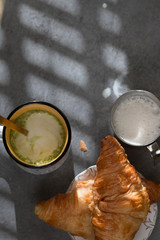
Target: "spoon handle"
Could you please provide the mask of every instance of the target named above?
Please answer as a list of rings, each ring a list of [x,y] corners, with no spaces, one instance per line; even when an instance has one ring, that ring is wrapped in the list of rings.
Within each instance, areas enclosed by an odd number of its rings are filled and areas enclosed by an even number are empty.
[[[18,132],[25,135],[26,137],[28,134],[28,130],[25,129],[20,127],[20,126],[17,125],[13,122],[12,121],[5,118],[0,115],[0,124],[2,124],[2,125]]]

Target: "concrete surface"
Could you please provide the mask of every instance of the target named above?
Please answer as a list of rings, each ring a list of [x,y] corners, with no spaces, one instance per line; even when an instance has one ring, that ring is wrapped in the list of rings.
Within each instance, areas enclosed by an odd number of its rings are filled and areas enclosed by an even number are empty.
[[[90,166],[95,164],[99,154],[101,138],[113,133],[110,126],[110,112],[113,102],[123,93],[131,89],[142,89],[150,91],[160,98],[160,26],[160,2],[156,0],[122,0],[86,0],[6,0],[0,33],[0,114],[7,117],[10,112],[17,106],[26,102],[36,100],[47,101],[59,107],[66,115],[70,122],[72,130],[72,142],[70,156],[62,167],[55,172],[45,175],[36,176],[25,172],[19,168],[7,154],[1,141],[0,146],[0,201],[1,205],[0,218],[0,239],[11,240],[46,240],[69,240],[70,236],[65,232],[57,230],[38,220],[34,214],[34,207],[37,201],[48,198],[59,192],[65,192],[75,175]],[[155,168],[146,149],[124,146],[131,162],[144,176],[150,179],[160,181],[160,158]],[[160,235],[160,215],[158,214],[157,223],[149,240],[158,240]],[[79,143],[82,138],[88,147],[88,153],[79,151]]]

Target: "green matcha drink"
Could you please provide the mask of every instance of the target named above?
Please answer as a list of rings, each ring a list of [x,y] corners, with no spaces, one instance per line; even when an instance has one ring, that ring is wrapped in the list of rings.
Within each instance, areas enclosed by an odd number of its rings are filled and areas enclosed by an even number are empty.
[[[22,127],[23,127],[29,131],[28,136],[25,136],[15,131],[11,130],[10,135],[10,142],[12,149],[17,156],[23,161],[30,164],[37,165],[41,165],[47,163],[54,160],[58,156],[62,150],[64,146],[66,136],[65,131],[63,126],[57,117],[46,111],[42,110],[31,110],[24,113],[18,117],[15,121],[15,123]]]

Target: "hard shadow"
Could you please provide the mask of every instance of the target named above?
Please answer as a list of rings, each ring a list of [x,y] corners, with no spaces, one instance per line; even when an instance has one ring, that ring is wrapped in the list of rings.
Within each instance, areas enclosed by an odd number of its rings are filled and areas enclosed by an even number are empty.
[[[0,82],[0,100],[1,114],[7,116],[12,109],[25,102],[37,100],[47,101],[59,107],[66,115],[70,122],[72,130],[72,150],[68,159],[62,167],[55,172],[45,175],[36,176],[25,172],[17,167],[7,155],[2,145],[1,160],[0,177],[4,178],[9,184],[15,206],[17,230],[17,240],[41,239],[70,239],[68,234],[50,227],[38,220],[34,214],[35,203],[42,199],[47,199],[59,192],[65,192],[75,175],[90,166],[95,164],[100,151],[100,140],[108,134],[113,134],[110,124],[110,112],[113,102],[124,92],[130,89],[143,89],[151,91],[158,96],[159,92],[157,85],[159,81],[159,24],[160,20],[159,11],[159,4],[156,0],[152,1],[109,0],[106,5],[101,1],[94,0],[90,1],[78,0],[65,2],[61,0],[37,0],[33,1],[29,0],[6,0],[5,8],[2,25],[3,42],[0,46],[0,67],[2,64],[5,73],[4,78]],[[144,148],[134,148],[124,145],[125,149],[132,164],[145,176],[160,181],[159,174],[160,164],[154,169],[149,154]],[[80,152],[79,143],[81,139],[85,139],[88,149],[87,153]],[[153,240],[157,236],[153,233]]]

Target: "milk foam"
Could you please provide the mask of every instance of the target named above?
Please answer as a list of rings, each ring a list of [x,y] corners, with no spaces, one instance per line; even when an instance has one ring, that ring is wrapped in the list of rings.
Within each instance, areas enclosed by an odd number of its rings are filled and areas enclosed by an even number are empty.
[[[50,161],[57,157],[61,150],[63,146],[64,142],[64,129],[63,127],[55,116],[45,111],[38,110],[34,112],[31,109],[30,114],[28,117],[29,111],[23,114],[18,118],[24,121],[24,126],[29,132],[27,137],[22,134],[18,133],[12,132],[11,137],[11,145],[13,150],[18,157],[25,162],[28,162],[37,165],[45,163]]]
[[[160,108],[157,103],[156,104],[153,100],[146,96],[132,96],[130,97],[129,97],[120,104],[117,108],[114,113],[113,120],[113,124],[116,132],[118,136],[120,136],[126,141],[131,144],[136,145],[146,145],[156,140],[160,135]]]

